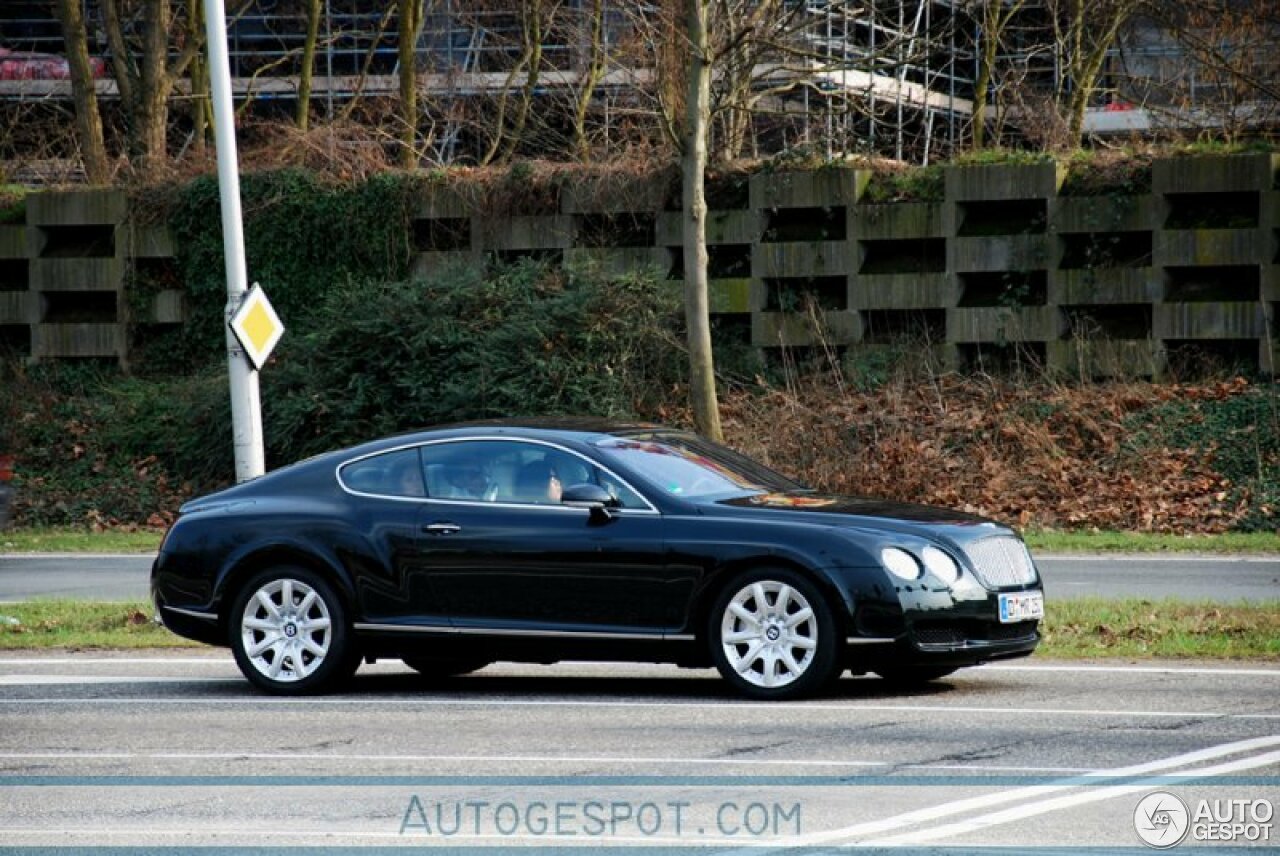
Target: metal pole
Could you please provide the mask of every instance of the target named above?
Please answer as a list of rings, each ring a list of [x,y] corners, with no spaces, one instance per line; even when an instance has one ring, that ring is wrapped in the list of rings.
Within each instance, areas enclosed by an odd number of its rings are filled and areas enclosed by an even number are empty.
[[[214,120],[228,299],[225,315],[228,322],[241,303],[248,288],[242,221],[230,72],[228,58],[224,0],[204,0],[207,44]],[[258,373],[252,366],[228,324],[225,328],[233,428],[236,480],[240,482],[262,475],[265,470]]]

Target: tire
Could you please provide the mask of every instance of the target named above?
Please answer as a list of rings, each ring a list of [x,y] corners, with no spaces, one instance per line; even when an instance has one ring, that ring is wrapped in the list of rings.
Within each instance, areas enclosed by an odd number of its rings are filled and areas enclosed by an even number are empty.
[[[419,657],[402,658],[402,662],[419,673],[422,677],[430,679],[441,679],[470,673],[490,665],[492,661],[485,659],[458,659]]]
[[[345,605],[335,591],[319,574],[302,567],[282,566],[264,570],[252,576],[234,599],[228,627],[230,645],[242,674],[258,688],[277,695],[301,695],[322,692],[348,679],[359,665],[359,657],[348,626]]]
[[[755,699],[782,700],[806,697],[826,688],[839,674],[836,626],[829,607],[817,587],[801,573],[782,568],[748,570],[732,579],[714,602],[709,620],[708,635],[712,657],[719,672],[739,693]]]
[[[910,667],[888,668],[875,670],[875,674],[893,685],[903,687],[911,687],[920,686],[953,674],[960,667],[950,667],[939,666],[935,667]]]

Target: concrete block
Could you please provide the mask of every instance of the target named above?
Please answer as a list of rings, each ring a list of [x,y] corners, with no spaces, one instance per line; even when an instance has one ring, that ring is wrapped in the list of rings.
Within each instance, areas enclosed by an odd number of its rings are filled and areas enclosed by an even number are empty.
[[[708,284],[710,311],[718,314],[747,313],[753,310],[753,281],[749,278],[734,278],[732,279],[711,279]]]
[[[1273,188],[1274,177],[1280,165],[1280,155],[1265,153],[1181,157],[1156,160],[1153,164],[1153,189],[1155,193],[1199,193],[1257,191],[1267,191]]]
[[[127,214],[127,197],[124,192],[112,189],[85,189],[70,191],[48,191],[30,194],[26,197],[28,226],[68,226],[114,224],[122,222]]]
[[[943,222],[943,205],[939,203],[897,203],[893,204],[859,205],[851,209],[850,228],[850,239],[885,240],[931,238],[943,237],[946,233]]]
[[[762,228],[759,212],[752,210],[708,211],[706,230],[707,244],[749,244],[760,240]],[[678,246],[683,244],[682,214],[675,212],[663,212],[658,214],[655,223],[656,244]]]
[[[1119,197],[1059,198],[1050,202],[1049,215],[1049,231],[1060,233],[1083,233],[1129,231],[1142,231],[1158,228],[1160,220],[1160,204],[1156,197],[1149,195]]]
[[[167,228],[163,226],[140,226],[125,224],[117,228],[116,241],[117,247],[123,247],[125,256],[136,258],[170,258],[176,255],[172,238]]]
[[[1059,310],[1052,306],[1011,308],[1003,307],[952,308],[947,310],[947,341],[957,344],[984,343],[1041,342],[1057,339],[1066,333],[1066,322]]]
[[[28,324],[34,320],[34,308],[36,304],[36,296],[33,292],[19,291],[0,291],[0,324]]]
[[[863,195],[872,175],[869,171],[840,167],[834,167],[803,171],[763,172],[751,175],[749,187],[750,207],[754,209],[831,207],[852,205]]]
[[[1259,229],[1195,229],[1191,230],[1166,230],[1158,233],[1153,247],[1155,264],[1169,266],[1197,266],[1248,265],[1264,263],[1262,233]]]
[[[70,357],[121,357],[124,352],[124,324],[100,324],[82,323],[78,324],[39,324],[32,327],[31,357],[35,361],[51,358]]]
[[[582,266],[595,270],[606,276],[614,277],[647,272],[658,271],[660,276],[665,277],[673,263],[671,251],[664,247],[638,248],[572,248],[564,250],[564,262],[566,266]]]
[[[950,241],[951,270],[957,273],[1000,271],[1018,272],[1033,270],[1042,270],[1050,266],[1050,238],[1045,235],[1009,235],[1005,236],[954,238]]]
[[[1156,340],[1093,340],[1076,338],[1063,341],[1046,342],[1046,357],[1050,369],[1083,380],[1099,378],[1158,377],[1165,369],[1165,352]]]
[[[818,329],[807,317],[796,314],[776,312],[758,312],[752,315],[752,345],[759,347],[810,347],[823,344],[830,345],[839,345],[857,342],[862,338],[862,324],[858,313],[846,311],[830,311],[822,314]]]
[[[864,310],[917,309],[948,308],[954,307],[958,301],[960,288],[954,277],[944,273],[926,274],[859,275],[851,278],[848,304],[851,309]]]
[[[27,228],[22,225],[0,225],[0,259],[19,259],[28,257],[27,234]]]
[[[1097,305],[1114,304],[1137,304],[1157,302],[1161,299],[1163,292],[1163,279],[1157,268],[1111,268],[1104,269],[1062,270],[1050,271],[1048,281],[1048,303],[1055,304]]]
[[[842,242],[816,242],[773,244],[757,243],[752,249],[752,275],[756,277],[785,277],[840,276],[845,275],[852,269],[851,249],[848,243]]]
[[[953,166],[946,169],[946,195],[949,202],[992,200],[1035,199],[1055,196],[1065,176],[1065,168],[1053,161],[1047,161],[1037,164],[1019,165]]]
[[[176,289],[166,289],[156,294],[152,302],[149,320],[154,323],[165,324],[178,324],[186,321],[186,296],[184,292]]]
[[[1153,312],[1153,329],[1155,337],[1161,339],[1247,339],[1263,337],[1266,325],[1262,302],[1244,302],[1168,303],[1156,305]]]
[[[567,248],[572,245],[576,229],[573,217],[569,215],[550,215],[546,216],[514,216],[497,220],[488,220],[477,217],[472,220],[472,229],[478,249],[483,251]]]
[[[30,289],[37,291],[116,291],[122,288],[124,264],[122,260],[114,258],[55,258],[43,259],[37,258],[30,261],[29,273]]]

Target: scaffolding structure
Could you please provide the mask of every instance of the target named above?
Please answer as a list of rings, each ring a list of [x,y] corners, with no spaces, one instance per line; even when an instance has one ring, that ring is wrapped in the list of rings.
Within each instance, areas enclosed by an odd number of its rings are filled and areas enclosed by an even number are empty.
[[[972,118],[981,31],[973,3],[962,0],[783,0],[785,46],[761,54],[752,69],[758,115],[752,123],[750,154],[764,155],[799,146],[832,157],[847,153],[875,154],[924,163],[948,156],[964,144]],[[495,97],[521,88],[528,78],[518,68],[527,39],[520,0],[428,0],[415,43],[420,94],[436,106]],[[397,4],[387,0],[323,0],[312,92],[313,104],[331,118],[352,98],[394,95],[398,89]],[[302,4],[285,0],[247,0],[228,24],[234,93],[257,104],[295,100],[306,25]],[[603,34],[611,56],[591,104],[602,120],[653,107],[651,88],[657,76],[655,51],[619,52],[661,5],[630,0],[604,0]],[[1069,87],[1042,0],[1028,0],[1013,23],[995,68],[990,107],[1016,130],[1018,115],[1001,97],[1015,79],[1050,92]],[[542,6],[556,10],[541,38],[537,95],[554,115],[554,101],[581,86],[590,60],[591,0],[549,0]],[[1113,84],[1100,92],[1087,131],[1130,131],[1154,120],[1142,111],[1110,110],[1129,89],[1115,81],[1127,74],[1170,74],[1171,44],[1138,28],[1114,50],[1107,69]],[[0,5],[0,48],[61,55],[63,38],[48,3],[13,0]],[[477,143],[456,110],[439,110],[428,157],[439,163],[474,160]],[[0,100],[69,98],[66,80],[0,80]],[[107,58],[98,0],[84,0],[92,53]],[[116,92],[110,77],[98,82],[99,95],[109,100]],[[1195,113],[1197,90],[1191,87],[1190,115]]]

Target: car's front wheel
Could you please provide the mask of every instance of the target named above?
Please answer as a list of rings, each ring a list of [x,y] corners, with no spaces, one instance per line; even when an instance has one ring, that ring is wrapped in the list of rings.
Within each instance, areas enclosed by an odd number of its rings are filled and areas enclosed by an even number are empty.
[[[276,694],[297,695],[321,691],[349,677],[358,665],[359,659],[352,644],[343,603],[331,586],[316,573],[301,567],[280,567],[264,570],[250,578],[234,601],[229,628],[230,644],[240,670],[249,681],[260,688]]]
[[[709,631],[712,656],[721,675],[740,692],[754,698],[776,700],[804,697],[822,689],[838,675],[836,629],[831,612],[817,587],[804,576],[787,568],[752,570],[738,576],[724,589],[713,606]]]

